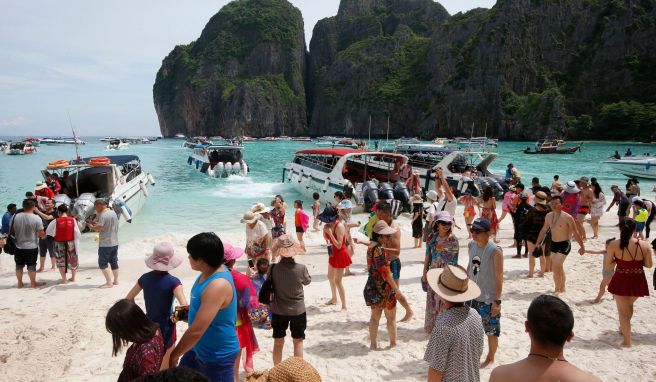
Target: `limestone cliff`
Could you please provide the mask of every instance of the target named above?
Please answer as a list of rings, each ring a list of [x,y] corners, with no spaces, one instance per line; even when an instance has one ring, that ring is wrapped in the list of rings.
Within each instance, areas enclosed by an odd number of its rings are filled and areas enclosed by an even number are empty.
[[[179,133],[187,135],[221,135],[229,137],[245,134],[256,136],[279,135],[296,135],[305,133],[307,129],[306,103],[304,79],[306,55],[303,21],[300,11],[285,0],[240,0],[227,4],[208,22],[199,39],[188,45],[177,46],[164,60],[158,73],[153,89],[155,107],[163,136],[172,136]]]

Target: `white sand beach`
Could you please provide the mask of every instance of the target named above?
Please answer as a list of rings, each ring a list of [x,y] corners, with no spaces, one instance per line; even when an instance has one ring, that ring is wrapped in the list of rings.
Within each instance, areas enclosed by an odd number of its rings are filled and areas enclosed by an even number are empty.
[[[17,290],[12,257],[3,254],[0,275],[3,315],[0,326],[0,368],[6,381],[115,381],[121,369],[123,356],[111,358],[111,337],[105,330],[104,319],[107,309],[117,300],[124,297],[139,276],[147,270],[142,259],[155,243],[166,240],[174,243],[178,252],[186,258],[186,236],[166,234],[121,245],[119,255],[122,273],[119,286],[106,290],[96,288],[104,282],[96,263],[95,242],[86,242],[77,283],[69,285],[57,285],[58,272],[51,271],[38,276],[49,284],[38,290]],[[366,280],[364,247],[358,248],[352,269],[358,275],[346,278],[348,312],[342,312],[336,307],[323,305],[330,295],[326,273],[327,256],[320,232],[310,232],[307,236],[308,255],[297,256],[297,261],[307,264],[313,281],[305,290],[308,319],[305,346],[305,358],[316,367],[325,381],[426,381],[427,364],[422,361],[428,338],[423,329],[425,297],[420,281],[424,250],[412,249],[411,227],[407,215],[400,219],[403,232],[401,289],[412,304],[416,316],[409,322],[398,324],[399,347],[377,352],[370,351],[367,327],[370,313],[361,294]],[[598,306],[591,304],[601,279],[602,255],[578,255],[576,244],[565,263],[568,291],[563,297],[575,313],[575,338],[566,348],[565,354],[569,361],[607,381],[656,381],[656,362],[653,355],[656,351],[656,300],[653,296],[637,300],[633,322],[633,349],[620,349],[616,307],[609,293]],[[501,326],[502,330],[496,364],[510,363],[525,357],[529,348],[529,339],[524,330],[526,310],[533,297],[554,290],[550,273],[543,279],[527,279],[528,259],[510,259],[516,250],[507,247],[512,243],[511,219],[505,219],[500,234],[505,260],[505,273]],[[271,351],[273,346],[270,331],[255,329],[261,351],[255,355],[255,369],[260,370],[272,367]],[[588,248],[601,249],[606,238],[619,236],[615,229],[616,217],[612,211],[602,219],[601,240],[587,241]],[[181,278],[187,296],[196,276],[186,261],[172,273]],[[461,248],[459,263],[464,266],[468,261],[466,231],[457,231]],[[223,240],[238,245],[244,245],[244,234],[222,235]],[[387,335],[383,317],[379,337],[380,345],[387,346]],[[481,371],[481,379],[486,382],[492,367]],[[237,269],[244,272],[246,263],[245,257],[239,260]],[[461,206],[457,215],[459,225],[464,226]],[[651,270],[647,272],[650,290],[653,295]],[[283,357],[291,356],[290,340]],[[179,336],[186,328],[186,324],[178,324]],[[399,318],[404,310],[399,306]],[[143,299],[136,300],[143,306]]]

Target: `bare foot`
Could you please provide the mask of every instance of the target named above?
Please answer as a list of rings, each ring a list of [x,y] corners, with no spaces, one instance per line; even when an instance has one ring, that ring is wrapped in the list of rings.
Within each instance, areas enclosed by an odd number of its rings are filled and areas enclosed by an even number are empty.
[[[411,320],[413,316],[413,311],[411,310],[409,311],[407,311],[405,315],[400,321],[401,322],[407,322]]]
[[[593,300],[593,304],[597,304],[600,303],[601,299],[602,298],[596,298]]]
[[[533,278],[534,276],[534,274],[533,273],[529,273],[527,276],[527,278]]]
[[[485,368],[490,365],[494,362],[494,359],[487,359],[486,357],[485,361],[480,364],[480,368],[482,369]]]
[[[68,280],[64,278],[65,279],[60,280],[60,284],[68,284]]]
[[[342,306],[341,311],[345,312],[346,310],[347,312],[347,307],[346,306]]]
[[[356,274],[350,271],[349,272],[345,272],[344,274],[345,278],[347,276],[352,276]]]
[[[392,349],[397,347],[397,344],[395,343],[390,343],[389,347],[388,348],[388,349]]]
[[[24,288],[24,284],[25,283],[21,282],[19,284],[18,282],[17,288],[20,289]]]
[[[325,305],[336,305],[336,300],[330,300],[326,302]]]
[[[544,273],[542,272],[541,271],[538,275],[538,277],[543,278],[544,278]]]
[[[370,350],[375,351],[379,351],[381,350],[378,346],[377,344],[371,344],[370,346]]]
[[[116,279],[113,283],[113,285],[119,285],[119,283]]]
[[[105,289],[112,288],[113,286],[113,284],[104,284],[102,285],[98,288]]]
[[[628,344],[623,341],[619,343],[619,346],[623,348],[630,348],[633,346],[630,344]]]
[[[68,281],[73,282],[77,281],[74,279],[76,278],[71,278],[69,279],[68,280]]]
[[[40,282],[31,283],[31,288],[38,288],[46,285],[46,282],[38,281]]]
[[[35,272],[40,273],[44,272],[44,268],[40,268]]]

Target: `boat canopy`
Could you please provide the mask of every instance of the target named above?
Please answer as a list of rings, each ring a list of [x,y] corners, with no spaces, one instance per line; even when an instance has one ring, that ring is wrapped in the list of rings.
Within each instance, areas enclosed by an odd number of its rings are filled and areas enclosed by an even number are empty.
[[[115,156],[106,156],[110,161],[110,163],[116,165],[120,166],[134,161],[139,161],[139,157],[135,155],[119,155]],[[86,164],[94,157],[89,157],[87,158],[82,158],[80,163],[77,161],[71,161],[71,164]]]
[[[377,153],[375,152],[369,152],[360,150],[352,149],[342,149],[338,148],[334,149],[330,149],[326,148],[327,149],[313,149],[297,151],[296,154],[299,155],[321,155],[338,156],[340,157],[349,154],[364,154]]]

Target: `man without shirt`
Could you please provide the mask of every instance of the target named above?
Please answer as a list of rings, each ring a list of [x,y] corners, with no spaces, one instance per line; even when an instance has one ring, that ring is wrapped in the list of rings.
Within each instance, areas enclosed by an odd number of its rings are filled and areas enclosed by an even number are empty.
[[[570,342],[573,337],[574,316],[568,305],[556,296],[541,295],[532,301],[529,307],[525,324],[525,329],[530,338],[531,345],[528,357],[512,364],[500,366],[494,369],[490,376],[489,382],[522,382],[526,381],[545,382],[551,381],[570,382],[600,382],[601,380],[591,374],[580,369],[568,362],[565,358],[563,349],[566,342]]]
[[[591,212],[591,208],[594,198],[594,194],[587,177],[581,177],[579,181],[580,195],[580,204],[576,220],[577,225],[579,232],[584,240],[586,239],[586,235],[583,223],[585,221],[585,217]]]
[[[379,220],[383,220],[392,228],[396,229],[396,233],[391,236],[391,248],[385,248],[385,252],[389,255],[390,261],[390,266],[394,280],[400,289],[400,280],[401,262],[399,258],[400,256],[401,238],[401,231],[398,225],[392,218],[391,205],[384,201],[379,201],[376,206],[376,214]],[[399,303],[405,308],[406,313],[401,322],[407,322],[412,318],[413,312],[407,300],[403,294],[397,295]]]
[[[544,225],[538,237],[537,242],[541,242],[549,229],[551,229],[552,245],[551,243],[552,263],[552,268],[555,287],[554,293],[565,293],[566,276],[564,270],[564,262],[571,249],[571,243],[570,239],[573,235],[580,246],[579,253],[582,256],[585,252],[585,248],[582,237],[579,233],[576,222],[572,216],[562,210],[562,196],[553,196],[550,203],[553,210],[546,215]]]

